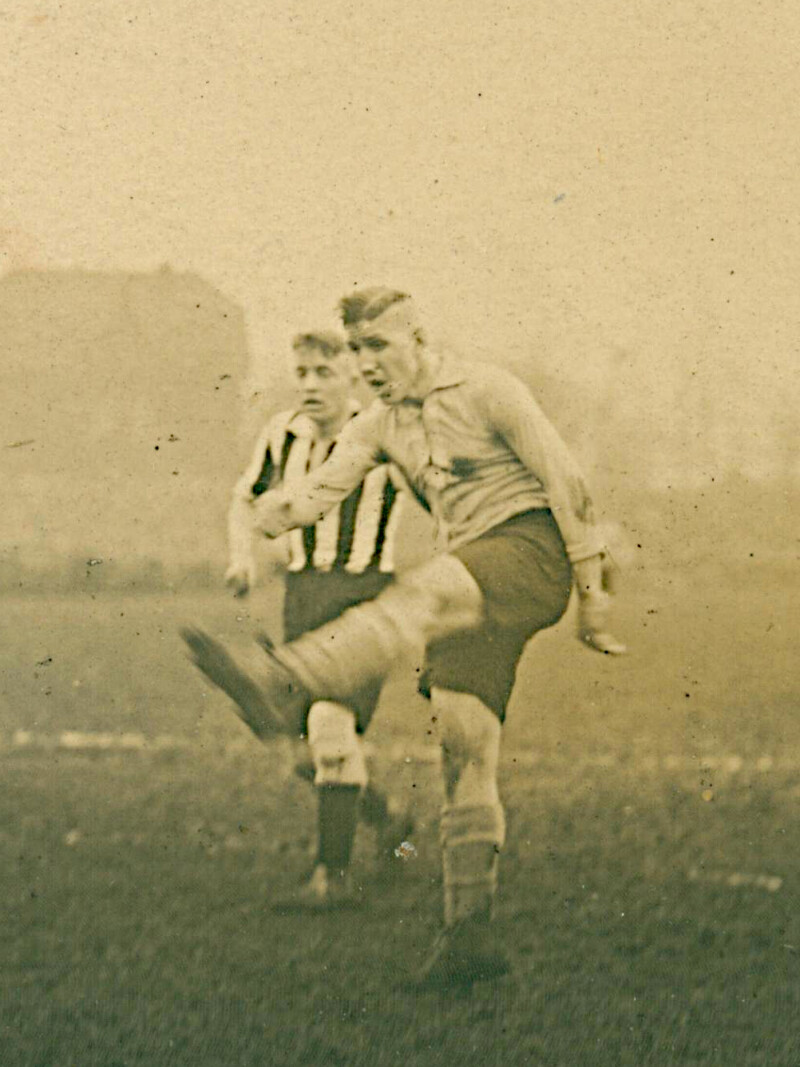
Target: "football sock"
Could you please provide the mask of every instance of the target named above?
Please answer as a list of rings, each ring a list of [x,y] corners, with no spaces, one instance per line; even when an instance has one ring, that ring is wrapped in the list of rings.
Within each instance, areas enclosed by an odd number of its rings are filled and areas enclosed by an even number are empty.
[[[414,654],[416,663],[421,659],[423,647],[422,628],[415,624],[414,597],[407,594],[400,600],[387,596],[397,590],[390,589],[374,601],[363,603],[344,612],[340,617],[318,629],[307,633],[279,649],[278,656],[296,675],[313,696],[343,702],[369,680],[385,677],[396,662],[408,654]]]
[[[317,862],[324,865],[329,871],[337,872],[345,870],[349,865],[356,832],[360,787],[348,785],[325,785],[317,787],[318,801],[318,845]]]
[[[449,926],[460,920],[471,917],[490,920],[497,882],[499,852],[504,840],[505,826],[503,811],[499,805],[476,805],[472,806],[452,806],[444,809],[441,821],[441,834],[444,892],[444,923]]]

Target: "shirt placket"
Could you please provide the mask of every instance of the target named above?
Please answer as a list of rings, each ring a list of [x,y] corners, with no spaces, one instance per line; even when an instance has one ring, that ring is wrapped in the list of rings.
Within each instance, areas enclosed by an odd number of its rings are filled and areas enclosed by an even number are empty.
[[[429,501],[434,518],[441,524],[445,521],[443,502],[443,493],[447,484],[447,473],[449,462],[446,452],[442,446],[442,436],[439,430],[440,415],[436,410],[435,394],[424,399],[420,412],[420,418],[426,450],[426,485],[430,487]]]

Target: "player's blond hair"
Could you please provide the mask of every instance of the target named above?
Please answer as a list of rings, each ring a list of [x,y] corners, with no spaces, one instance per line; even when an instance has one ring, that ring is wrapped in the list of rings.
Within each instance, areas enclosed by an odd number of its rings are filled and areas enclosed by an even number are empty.
[[[308,350],[318,350],[327,358],[335,357],[345,349],[344,340],[332,331],[323,330],[299,333],[293,338],[292,347],[293,351]]]

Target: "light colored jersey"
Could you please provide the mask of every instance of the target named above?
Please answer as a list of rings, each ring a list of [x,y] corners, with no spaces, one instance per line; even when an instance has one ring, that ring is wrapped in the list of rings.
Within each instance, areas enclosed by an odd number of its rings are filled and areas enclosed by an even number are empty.
[[[595,530],[590,497],[583,476],[560,437],[518,377],[492,366],[444,358],[427,394],[421,401],[408,401],[393,407],[377,401],[350,421],[340,435],[336,450],[325,464],[300,481],[262,499],[256,509],[260,527],[272,535],[315,520],[349,494],[371,468],[388,460],[397,465],[416,493],[426,503],[443,530],[447,547],[454,548],[473,540],[514,515],[531,509],[550,508],[563,536],[570,559],[575,562],[597,554],[603,547]]]
[[[288,534],[289,571],[297,572],[310,568],[322,571],[341,570],[351,573],[361,573],[371,567],[390,574],[394,569],[394,546],[403,497],[397,477],[393,478],[388,465],[382,464],[366,472],[356,485],[318,521],[310,522]],[[258,439],[249,464],[234,490],[234,501],[252,502],[272,487],[281,485],[289,492],[302,481],[308,472],[317,469],[333,451],[336,442],[320,441],[315,423],[305,415],[287,410],[271,419]]]

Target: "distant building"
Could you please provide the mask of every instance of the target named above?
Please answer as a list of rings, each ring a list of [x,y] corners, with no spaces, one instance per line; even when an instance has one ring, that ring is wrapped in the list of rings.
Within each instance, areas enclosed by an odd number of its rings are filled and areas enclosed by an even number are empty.
[[[0,517],[0,548],[22,559],[85,551],[104,560],[142,554],[172,563],[224,556],[226,494],[244,458],[239,391],[246,376],[248,360],[242,310],[196,275],[163,270],[151,273],[95,273],[75,270],[14,272],[0,279],[0,387],[4,406],[0,464],[5,490]]]

